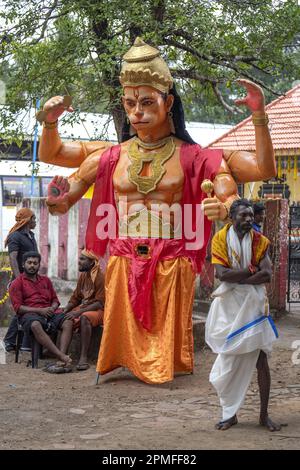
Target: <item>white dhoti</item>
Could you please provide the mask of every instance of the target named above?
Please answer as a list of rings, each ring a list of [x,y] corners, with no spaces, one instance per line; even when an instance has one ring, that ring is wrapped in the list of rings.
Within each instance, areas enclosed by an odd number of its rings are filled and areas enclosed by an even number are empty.
[[[266,291],[264,285],[244,285],[223,282],[213,294],[214,299],[207,318],[205,335],[207,343],[218,356],[211,371],[209,380],[217,391],[223,411],[222,419],[227,420],[235,415],[243,403],[261,350],[269,354],[272,349],[272,344],[278,335],[273,321],[266,311]],[[234,257],[231,250],[228,250],[234,268],[242,268],[250,265],[251,255],[251,238],[246,235],[243,240],[241,246],[232,226],[228,232],[227,247],[234,247]]]

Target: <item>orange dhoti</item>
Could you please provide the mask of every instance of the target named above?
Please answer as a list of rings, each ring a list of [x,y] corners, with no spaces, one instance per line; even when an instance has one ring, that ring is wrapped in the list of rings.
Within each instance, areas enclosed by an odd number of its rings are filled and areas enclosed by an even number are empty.
[[[130,259],[120,256],[111,256],[106,271],[106,298],[104,316],[104,328],[97,366],[97,372],[104,374],[120,366],[128,368],[132,373],[143,381],[149,383],[160,383],[171,381],[175,372],[193,372],[193,344],[192,313],[194,294],[195,273],[189,258],[181,257],[158,261],[151,295],[151,313],[152,323],[150,331],[144,328],[137,319],[132,309],[128,291],[128,275],[130,267]]]

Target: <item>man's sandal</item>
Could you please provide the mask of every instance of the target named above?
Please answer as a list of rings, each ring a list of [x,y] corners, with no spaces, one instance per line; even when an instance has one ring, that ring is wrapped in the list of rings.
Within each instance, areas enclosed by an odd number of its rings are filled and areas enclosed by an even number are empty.
[[[89,365],[88,363],[80,363],[82,364],[77,364],[76,369],[78,371],[83,371],[88,370],[90,366]]]
[[[43,370],[49,373],[56,374],[68,373],[72,372],[73,368],[69,363],[68,365],[61,362],[57,362],[59,363],[50,364],[46,367]]]

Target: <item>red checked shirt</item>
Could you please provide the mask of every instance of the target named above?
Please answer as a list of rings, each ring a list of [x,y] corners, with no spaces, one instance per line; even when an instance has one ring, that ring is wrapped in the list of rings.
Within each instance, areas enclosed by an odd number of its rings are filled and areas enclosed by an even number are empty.
[[[59,305],[59,301],[51,281],[47,276],[37,275],[37,279],[33,280],[27,277],[25,273],[22,273],[12,282],[9,288],[9,292],[13,307],[17,314],[21,305],[28,307],[34,307],[41,308],[50,307],[55,300]]]

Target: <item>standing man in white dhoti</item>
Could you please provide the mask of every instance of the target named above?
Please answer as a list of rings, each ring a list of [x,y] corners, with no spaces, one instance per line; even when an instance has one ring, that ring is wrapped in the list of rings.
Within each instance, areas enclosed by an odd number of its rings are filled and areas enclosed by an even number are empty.
[[[268,301],[264,284],[270,282],[271,276],[271,263],[268,253],[269,240],[261,234],[252,229],[254,213],[251,203],[245,199],[240,199],[233,203],[230,210],[230,217],[233,224],[228,224],[215,235],[212,241],[212,262],[216,268],[216,277],[222,282],[213,295],[214,299],[211,306],[206,324],[206,341],[213,351],[218,354],[210,374],[210,381],[217,391],[223,411],[222,419],[215,427],[220,430],[225,430],[237,423],[237,413],[244,400],[256,366],[257,370],[261,404],[260,413],[260,424],[272,431],[280,430],[281,426],[274,423],[268,416],[268,405],[270,389],[270,373],[267,356],[271,351],[273,342],[278,336],[276,328],[270,315]]]

